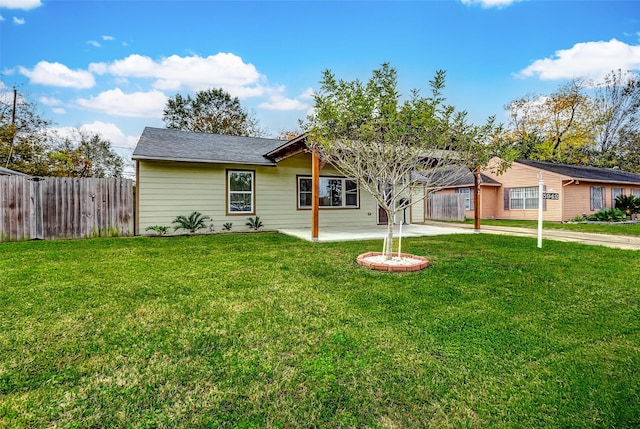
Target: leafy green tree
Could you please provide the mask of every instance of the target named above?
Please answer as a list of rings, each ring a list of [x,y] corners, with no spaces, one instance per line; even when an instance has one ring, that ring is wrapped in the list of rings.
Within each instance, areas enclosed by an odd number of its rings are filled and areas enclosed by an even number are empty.
[[[519,149],[521,158],[570,163],[584,163],[587,159],[585,154],[589,146],[594,146],[594,134],[593,109],[592,100],[583,93],[584,84],[583,80],[574,80],[562,86],[552,94],[543,96],[529,95],[513,101],[506,106],[510,113],[510,122],[506,136],[512,140],[514,146]]]
[[[74,136],[65,138],[55,148],[48,152],[48,157],[50,165],[50,175],[55,176],[78,177],[95,177],[99,178],[123,176],[124,162],[123,158],[112,149],[110,142],[96,133],[89,133],[78,129]]]
[[[609,167],[619,166],[627,160],[627,156],[631,155],[628,146],[640,132],[640,81],[636,74],[617,70],[610,73],[600,82],[591,84],[595,87],[593,96],[594,114],[597,120],[594,124],[597,130],[595,138],[596,149],[591,152],[591,163],[598,166]],[[633,170],[640,168],[640,163],[634,162]]]
[[[0,94],[0,166],[32,175],[46,175],[48,170],[47,158],[46,153],[50,147],[50,137],[45,129],[52,123],[39,115],[37,105],[28,101],[17,92]],[[15,111],[14,108],[14,96],[15,98]]]
[[[185,97],[177,93],[174,98],[168,100],[163,113],[163,119],[167,128],[199,132],[240,136],[259,136],[264,134],[254,116],[245,110],[237,97],[233,97],[222,89],[210,89],[196,92],[194,99],[189,94]]]
[[[330,70],[324,71],[319,90],[315,95],[315,113],[300,125],[309,133],[307,143],[312,150],[317,150],[321,159],[331,164],[344,175],[357,181],[360,189],[372,195],[387,215],[388,221],[385,256],[391,258],[393,234],[392,224],[394,214],[417,202],[421,198],[408,199],[414,186],[424,185],[431,191],[447,186],[469,171],[468,166],[483,166],[488,162],[498,129],[491,117],[483,127],[467,123],[466,112],[459,112],[452,106],[446,105],[442,92],[445,86],[445,71],[438,71],[430,82],[431,96],[423,97],[415,89],[408,100],[402,101],[397,88],[397,71],[386,63],[374,72],[368,82],[339,80]]]
[[[510,113],[510,123],[504,134],[519,150],[521,158],[604,167],[620,167],[632,171],[639,171],[640,161],[633,150],[638,148],[636,141],[640,128],[640,82],[635,74],[619,70],[610,72],[602,81],[573,80],[549,95],[535,96],[529,95],[513,101],[506,106]]]

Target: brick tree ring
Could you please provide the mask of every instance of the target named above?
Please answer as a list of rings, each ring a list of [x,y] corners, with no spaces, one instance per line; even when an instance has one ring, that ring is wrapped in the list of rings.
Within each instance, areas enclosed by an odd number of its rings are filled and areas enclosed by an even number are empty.
[[[429,266],[430,262],[424,257],[411,254],[401,253],[400,258],[397,257],[397,253],[391,260],[386,260],[381,252],[368,252],[358,256],[356,261],[360,265],[375,270],[393,272],[408,272],[421,270]]]

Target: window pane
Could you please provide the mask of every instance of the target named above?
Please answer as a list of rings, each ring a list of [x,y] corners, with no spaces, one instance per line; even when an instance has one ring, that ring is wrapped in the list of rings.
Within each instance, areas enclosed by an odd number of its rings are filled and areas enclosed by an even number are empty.
[[[229,197],[230,199],[230,203],[229,212],[252,212],[252,197],[251,193],[230,193]]]
[[[299,197],[299,203],[300,207],[311,207],[312,203],[312,194],[310,193],[301,193]]]
[[[303,192],[311,192],[312,190],[312,180],[307,178],[301,178],[299,179],[299,183],[300,191]]]
[[[331,206],[342,206],[342,180],[331,179],[327,182],[329,182],[329,190],[331,197]]]
[[[248,172],[231,172],[229,176],[229,191],[251,191],[252,185],[252,173]]]
[[[358,204],[358,198],[357,194],[348,193],[347,195],[346,193],[346,205],[349,206],[357,206]]]
[[[345,188],[347,192],[354,191],[352,192],[357,192],[357,184],[355,181],[349,180],[345,180]]]

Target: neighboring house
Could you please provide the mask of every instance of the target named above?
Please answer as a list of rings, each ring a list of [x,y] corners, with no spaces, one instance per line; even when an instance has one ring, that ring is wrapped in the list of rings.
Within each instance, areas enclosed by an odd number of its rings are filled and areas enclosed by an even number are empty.
[[[487,219],[502,219],[535,220],[538,215],[538,179],[540,172],[544,181],[544,192],[558,194],[558,200],[543,200],[544,221],[567,221],[583,214],[589,215],[607,207],[614,207],[616,197],[620,195],[629,195],[640,196],[640,175],[613,169],[561,164],[528,160],[516,160],[508,171],[499,176],[486,170],[480,185],[482,206],[480,217]],[[473,177],[470,173],[467,180],[438,192],[443,193],[461,192],[473,195]],[[473,201],[471,197],[466,217],[474,218]]]
[[[216,230],[220,230],[224,223],[233,222],[233,230],[246,230],[247,217],[259,216],[266,229],[312,227],[312,155],[306,148],[304,135],[288,141],[260,138],[222,135],[146,127],[132,155],[136,165],[136,234],[144,233],[147,227],[155,225],[170,226],[177,215],[188,215],[194,210],[210,216]],[[320,164],[319,181],[319,227],[374,225],[379,221],[376,201],[370,195],[360,192],[355,182],[344,177],[331,166]]]
[[[9,169],[4,167],[0,167],[0,176],[29,176],[25,174],[14,170]]]

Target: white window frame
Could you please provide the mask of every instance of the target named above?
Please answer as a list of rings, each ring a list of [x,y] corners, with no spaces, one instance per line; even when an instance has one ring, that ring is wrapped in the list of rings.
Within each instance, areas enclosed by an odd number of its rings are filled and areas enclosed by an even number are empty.
[[[255,171],[251,170],[227,170],[226,175],[226,191],[227,199],[226,206],[227,215],[251,215],[255,214]],[[231,189],[231,179],[234,174],[249,174],[251,178],[251,189],[247,191],[245,190],[240,191]],[[234,210],[232,206],[232,200],[233,202],[232,194],[250,195],[249,196],[250,205],[249,210]]]
[[[626,195],[625,192],[625,188],[621,187],[612,187],[611,190],[611,207],[615,207],[616,202],[616,198],[621,195]]]
[[[509,200],[509,206],[511,210],[529,210],[538,209],[539,195],[538,197],[539,189],[538,185],[531,187],[518,187],[510,189]],[[515,206],[513,202],[517,202]]]
[[[465,210],[471,210],[471,188],[466,187],[468,188],[459,188],[455,191],[458,193],[466,195],[465,196]]]
[[[360,201],[359,188],[356,180],[344,177],[324,176],[320,176],[320,200],[321,198],[319,209],[360,209]],[[340,190],[340,197],[341,205],[322,205],[322,185],[323,181],[330,181],[328,180],[341,181]],[[301,181],[304,180],[312,181],[311,176],[297,176],[297,209],[311,209],[311,205],[305,205],[301,204],[301,194],[311,194],[311,191],[302,191]],[[355,195],[356,204],[347,204],[347,194],[352,195]],[[347,182],[352,182],[355,186],[355,190],[347,191]]]
[[[602,209],[606,208],[606,188],[599,186],[590,186],[590,211],[598,211]]]

